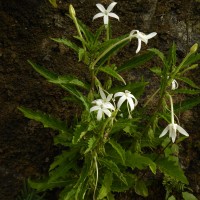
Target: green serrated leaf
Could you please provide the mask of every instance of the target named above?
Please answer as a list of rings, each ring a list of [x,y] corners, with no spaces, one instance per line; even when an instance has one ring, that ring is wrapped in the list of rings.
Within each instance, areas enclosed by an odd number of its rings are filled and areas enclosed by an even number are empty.
[[[166,59],[163,53],[157,49],[155,48],[150,48],[152,49],[147,49],[150,51],[155,53],[163,62],[164,63],[166,63]]]
[[[183,199],[186,200],[198,200],[194,195],[188,192],[182,192]]]
[[[114,70],[109,67],[99,67],[98,69],[103,72],[108,74],[113,77],[122,82],[126,85],[126,83],[122,76],[121,76]]]
[[[92,150],[96,145],[97,140],[94,136],[92,137],[88,140],[88,147],[84,153],[85,154]]]
[[[160,170],[164,173],[170,176],[171,177],[176,179],[182,182],[183,183],[188,184],[188,181],[183,171],[179,165],[175,165],[177,164],[173,161],[171,161],[166,158],[161,158],[157,160],[156,163]]]
[[[91,169],[90,170],[91,164],[91,157],[87,156],[88,157],[85,157],[84,165],[83,165],[81,173],[79,178],[75,186],[73,187],[75,188],[80,187],[78,186],[86,183],[86,179],[87,179]]]
[[[75,168],[76,165],[74,160],[70,161],[66,160],[62,160],[64,161],[60,163],[58,167],[55,168],[49,172],[50,178],[49,176],[48,184],[55,183],[53,182],[59,181],[65,178],[66,178],[67,174],[69,174],[69,171],[74,168]]]
[[[83,60],[85,54],[85,50],[82,48],[80,48],[78,53],[79,61],[79,62]]]
[[[58,7],[56,0],[49,0],[49,1],[55,9],[56,8]]]
[[[72,85],[80,87],[84,89],[87,89],[88,91],[89,87],[89,86],[83,82],[78,79],[71,76],[59,76],[55,79],[51,80],[48,81],[56,84],[65,84]]]
[[[176,199],[173,195],[169,197],[168,200],[176,200]]]
[[[76,189],[72,188],[74,189],[72,189],[69,191],[67,193],[63,198],[63,200],[70,200],[75,199]]]
[[[25,115],[25,117],[29,118],[42,123],[45,128],[51,128],[55,130],[66,132],[68,131],[66,123],[61,121],[46,114],[39,111],[33,111],[30,109],[29,109],[22,107],[17,108]]]
[[[60,86],[66,90],[71,94],[75,96],[76,98],[82,102],[86,109],[87,110],[89,110],[89,104],[87,99],[80,91],[75,88],[70,86],[71,85],[64,84],[60,84]]]
[[[156,174],[156,164],[149,158],[141,155],[137,153],[133,153],[129,151],[127,151],[126,154],[126,165],[132,168],[132,169],[137,168],[141,170],[146,168],[148,165],[150,169],[151,169],[152,173]]]
[[[94,44],[96,44],[97,43],[100,36],[102,32],[105,28],[105,27],[103,24],[96,32],[94,36]]]
[[[200,90],[188,89],[177,89],[172,92],[176,93],[185,94],[195,95],[200,93]]]
[[[169,51],[169,54],[167,59],[169,67],[170,66],[174,66],[175,68],[176,64],[176,58],[177,60],[176,55],[176,45],[173,41],[173,44]]]
[[[134,68],[136,68],[144,64],[148,61],[152,59],[153,58],[155,54],[151,52],[150,52],[137,56],[133,57],[132,59],[122,65],[123,66],[118,67],[117,72],[120,72],[130,70]]]
[[[140,180],[136,181],[135,188],[134,186],[135,192],[139,195],[140,195],[144,197],[147,197],[148,195],[148,190],[146,186],[144,181],[141,180],[139,181]]]
[[[30,187],[35,189],[39,192],[42,192],[46,190],[51,190],[57,187],[63,187],[71,182],[71,180],[56,181],[54,182],[49,183],[48,180],[49,179],[45,179],[40,181],[34,181],[30,179],[28,179],[28,183],[30,186]]]
[[[110,134],[113,134],[123,130],[127,127],[131,127],[132,130],[137,126],[133,123],[135,123],[139,120],[136,118],[135,118],[128,120],[124,118],[119,118],[117,122],[118,123],[114,123]]]
[[[200,97],[194,97],[196,98],[192,98],[186,99],[186,100],[174,105],[175,112],[181,112],[192,109],[194,107],[198,105],[199,103],[200,105]]]
[[[160,67],[154,67],[150,68],[151,71],[157,75],[160,76],[162,75],[162,71]]]
[[[196,64],[200,59],[200,54],[191,54],[188,58],[184,60],[184,63],[181,63],[182,65],[188,67],[190,65],[194,64],[195,63]]]
[[[97,199],[101,199],[100,200],[104,198],[105,196],[106,198],[109,192],[110,194],[112,182],[113,180],[112,173],[110,171],[106,173],[103,180],[102,185],[100,189],[99,194],[97,198]]]
[[[133,174],[128,173],[124,174],[125,179],[126,177],[127,184],[126,184],[117,178],[115,177],[113,177],[113,184],[112,182],[111,190],[114,192],[123,192],[127,191],[132,188],[133,188],[137,180],[137,177]]]
[[[32,63],[29,59],[28,62],[38,73],[44,77],[49,80],[53,80],[58,78],[57,74],[56,74],[52,72],[51,72],[45,68],[36,64]]]
[[[54,169],[58,166],[64,161],[68,158],[69,154],[69,152],[65,151],[62,152],[62,153],[54,158],[54,162],[50,165],[49,171],[53,170]]]
[[[91,42],[95,41],[94,40],[94,35],[89,29],[81,20],[77,19],[77,21],[81,30],[85,37],[88,42],[90,41]]]
[[[186,83],[194,88],[199,89],[199,85],[198,87],[191,79],[184,77],[178,77],[177,79],[182,81]]]
[[[126,155],[125,157],[125,152],[121,145],[115,141],[113,140],[109,140],[110,145],[113,147],[113,150],[114,148],[120,157],[122,161],[123,165],[125,165]]]
[[[127,185],[127,183],[126,179],[123,174],[115,163],[111,160],[110,160],[103,158],[98,158],[98,160],[100,163],[101,164],[104,166],[113,173]]]
[[[74,50],[74,51],[78,53],[79,51],[79,47],[74,43],[67,39],[62,38],[64,39],[60,38],[51,38],[53,41],[64,44],[65,45]]]

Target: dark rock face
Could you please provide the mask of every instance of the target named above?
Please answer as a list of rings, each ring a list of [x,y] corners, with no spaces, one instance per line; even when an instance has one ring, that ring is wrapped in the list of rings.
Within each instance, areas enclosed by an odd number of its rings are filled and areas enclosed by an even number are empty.
[[[53,145],[52,137],[57,133],[44,128],[39,124],[33,121],[26,119],[16,108],[22,105],[35,110],[39,109],[45,112],[69,121],[76,109],[75,107],[61,100],[67,94],[62,90],[48,83],[35,72],[27,62],[28,58],[35,62],[61,74],[74,74],[87,78],[87,72],[83,71],[80,72],[81,64],[76,65],[76,56],[65,47],[54,43],[50,38],[63,36],[71,38],[75,31],[73,24],[67,16],[69,3],[73,3],[79,18],[85,23],[95,29],[102,23],[102,19],[98,19],[92,22],[92,18],[97,11],[95,4],[98,3],[109,4],[111,1],[76,0],[72,1],[64,0],[58,1],[59,9],[53,9],[47,0],[0,0],[0,103],[1,107],[0,120],[0,199],[5,200],[13,200],[19,191],[23,180],[30,176],[35,177],[48,172],[48,168],[57,150]],[[200,2],[196,0],[171,0],[167,1],[163,0],[120,0],[115,8],[115,12],[120,16],[120,23],[116,20],[112,20],[113,32],[113,37],[128,33],[133,29],[137,29],[147,33],[155,31],[159,34],[155,39],[149,42],[149,46],[158,48],[163,51],[168,50],[173,41],[177,44],[180,57],[182,57],[189,47],[196,42],[200,43]],[[198,133],[200,130],[198,123],[200,113],[199,106],[195,110],[190,113],[185,113],[185,122],[188,127],[191,134],[189,141],[192,145],[186,145],[184,150],[185,154],[183,160],[194,193],[200,197],[200,176],[199,172],[200,164],[199,158],[200,146],[197,142],[200,138]],[[135,46],[131,46],[126,53],[123,53],[123,58],[115,57],[118,62],[128,58],[135,53]],[[196,77],[196,84],[200,82]],[[148,47],[142,46],[143,50]],[[194,72],[199,75],[199,71]]]

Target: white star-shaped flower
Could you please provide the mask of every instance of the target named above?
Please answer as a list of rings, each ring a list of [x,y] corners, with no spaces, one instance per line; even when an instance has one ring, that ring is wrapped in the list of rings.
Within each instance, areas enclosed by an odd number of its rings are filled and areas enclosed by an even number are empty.
[[[127,106],[129,114],[129,117],[131,117],[131,115],[130,111],[133,111],[135,107],[138,103],[137,99],[132,95],[130,91],[126,90],[124,91],[126,92],[118,92],[114,95],[115,99],[116,97],[120,97],[117,104],[117,108],[120,109],[121,105],[127,100]]]
[[[107,25],[109,21],[109,17],[111,17],[115,18],[119,20],[119,18],[116,14],[111,12],[116,4],[117,4],[116,2],[112,2],[108,7],[106,10],[105,7],[101,4],[96,4],[97,7],[101,12],[97,14],[93,17],[93,20],[99,18],[99,17],[103,17],[104,19],[104,24]]]
[[[133,39],[131,38],[136,37],[138,40],[138,46],[136,52],[137,54],[141,49],[141,44],[142,40],[146,45],[148,42],[148,40],[152,38],[158,34],[155,32],[153,32],[147,35],[142,32],[141,32],[137,30],[132,30],[130,34],[130,38]]]
[[[172,142],[174,143],[177,135],[177,133],[176,135],[177,129],[182,135],[189,136],[189,135],[182,127],[177,124],[173,123],[172,123],[168,125],[163,131],[159,137],[160,138],[164,136],[169,130],[169,137],[172,138]]]
[[[110,100],[112,99],[113,94],[108,94],[107,98],[106,96],[102,89],[100,87],[99,89],[100,95],[102,99],[98,99],[93,101],[92,103],[96,105],[91,108],[90,107],[90,112],[97,111],[98,111],[97,114],[97,120],[100,121],[103,117],[105,113],[108,117],[111,117],[111,111],[114,111],[115,109],[115,108],[111,102],[110,104]]]

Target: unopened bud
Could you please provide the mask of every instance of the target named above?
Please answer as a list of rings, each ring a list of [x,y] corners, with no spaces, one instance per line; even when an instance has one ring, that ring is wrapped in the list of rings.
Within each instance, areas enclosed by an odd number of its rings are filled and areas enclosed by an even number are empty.
[[[75,18],[76,14],[74,7],[70,4],[69,9],[69,13],[72,18]]]
[[[196,52],[198,48],[198,44],[196,42],[190,49],[191,54],[192,53],[195,53]]]

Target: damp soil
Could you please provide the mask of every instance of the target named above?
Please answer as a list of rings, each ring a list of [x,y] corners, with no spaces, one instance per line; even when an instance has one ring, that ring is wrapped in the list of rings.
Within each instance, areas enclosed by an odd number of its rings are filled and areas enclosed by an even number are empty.
[[[71,38],[76,32],[72,22],[67,16],[69,3],[73,4],[80,19],[94,30],[97,28],[102,19],[98,19],[92,22],[92,18],[97,11],[95,4],[98,3],[108,4],[112,1],[80,0],[62,0],[58,1],[58,9],[53,8],[47,0],[0,0],[0,105],[1,109],[0,114],[0,199],[5,200],[14,200],[19,193],[22,187],[23,181],[30,177],[36,177],[45,176],[48,172],[48,168],[54,157],[59,151],[53,144],[53,136],[57,133],[49,129],[44,129],[41,124],[25,118],[17,108],[20,106],[43,111],[70,123],[70,119],[78,112],[76,105],[60,100],[64,97],[68,95],[66,92],[47,82],[35,72],[27,62],[28,59],[60,74],[74,74],[79,77],[87,80],[88,76],[81,63],[77,64],[75,54],[67,48],[52,41],[51,38],[66,37]],[[200,8],[198,1],[179,0],[172,0],[168,1],[162,0],[139,0],[135,1],[127,0],[119,0],[117,5],[115,11],[120,17],[120,23],[112,19],[113,37],[130,32],[133,29],[138,29],[148,33],[154,31],[158,32],[158,37],[153,41],[149,41],[149,46],[158,48],[164,51],[168,50],[173,41],[178,45],[178,53],[181,58],[192,44],[196,42],[200,43],[199,33],[200,31],[200,18],[199,14]],[[194,194],[200,199],[200,125],[200,106],[197,106],[194,110],[183,113],[181,120],[185,128],[189,131],[190,135],[189,139],[183,145],[180,159],[185,170]],[[164,191],[159,176],[147,199],[164,199]],[[115,62],[121,63],[134,55],[135,51],[134,45],[129,45],[125,50],[115,57]],[[126,193],[118,195],[118,199],[128,200],[133,198],[139,200],[144,198],[135,195],[131,190]],[[149,70],[145,70],[141,74],[132,72],[125,77],[133,81],[140,78],[137,76],[143,75],[149,78]],[[198,69],[191,74],[197,84],[200,84],[199,78],[200,72]],[[56,200],[57,192],[49,193],[47,199]],[[143,51],[148,47],[143,46]]]

